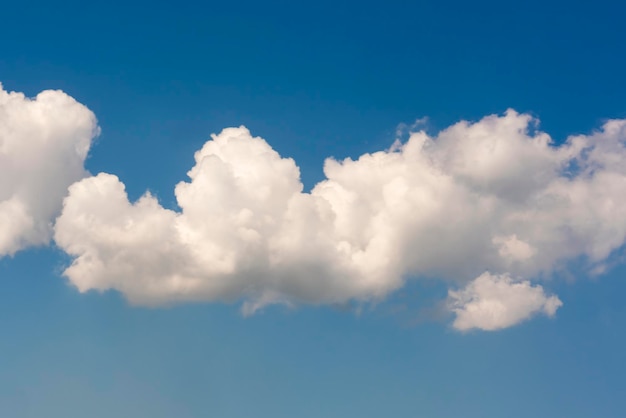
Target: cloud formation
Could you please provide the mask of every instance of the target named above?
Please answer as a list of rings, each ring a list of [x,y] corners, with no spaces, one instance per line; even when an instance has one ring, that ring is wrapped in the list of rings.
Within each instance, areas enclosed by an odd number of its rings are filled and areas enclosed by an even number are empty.
[[[534,315],[542,313],[550,317],[554,316],[557,309],[563,304],[557,296],[547,296],[540,285],[531,285],[529,281],[515,282],[507,275],[493,275],[485,272],[462,289],[457,291],[449,290],[449,307],[457,315],[452,325],[456,329],[462,331],[477,329],[492,331],[509,327],[528,319]]]
[[[72,185],[55,228],[55,242],[75,259],[64,273],[80,291],[114,289],[123,293],[132,303],[150,306],[188,301],[243,300],[245,313],[272,303],[337,303],[349,300],[378,301],[403,285],[408,278],[435,277],[465,289],[450,294],[457,329],[473,328],[494,329],[512,325],[538,312],[552,313],[561,305],[524,279],[542,280],[574,261],[598,273],[616,251],[621,251],[626,237],[626,120],[612,120],[590,135],[573,136],[557,147],[546,133],[535,130],[537,120],[509,109],[504,115],[490,115],[475,123],[461,121],[432,137],[424,132],[413,132],[404,144],[395,144],[391,149],[341,161],[328,159],[323,167],[327,179],[317,184],[310,193],[304,193],[295,161],[280,156],[261,138],[253,137],[245,127],[229,128],[214,136],[195,155],[195,165],[189,172],[190,181],[177,184],[175,193],[181,212],[165,209],[148,192],[136,202],[129,202],[122,182],[114,175],[102,173]],[[486,312],[499,302],[507,305],[497,316]]]
[[[52,223],[61,210],[63,198],[66,194],[68,186],[87,175],[83,167],[92,140],[98,133],[96,118],[91,111],[61,91],[43,91],[33,99],[26,98],[22,93],[4,91],[0,83],[0,257],[10,255],[29,246],[47,244],[52,236]]]
[[[178,183],[175,192],[181,212],[164,209],[149,192],[136,202],[129,202],[121,180],[104,172],[92,177],[84,170],[84,160],[99,129],[94,113],[61,91],[44,91],[31,100],[20,93],[3,91],[0,84],[0,258],[32,245],[46,245],[52,236],[54,219],[61,211],[63,196],[67,197],[53,230],[56,243],[74,258],[64,273],[80,291],[113,289],[122,292],[132,303],[151,306],[189,301],[242,300],[246,314],[272,303],[304,303],[315,304],[381,300],[412,278],[434,277],[447,281],[454,290],[449,290],[448,303],[456,329],[495,330],[513,325],[539,313],[552,316],[563,303],[555,296],[547,296],[540,285],[530,283],[552,276],[573,262],[595,275],[604,271],[612,257],[623,252],[626,226],[626,120],[612,120],[590,135],[573,136],[557,147],[546,133],[536,131],[537,120],[510,110],[503,115],[490,115],[475,123],[462,121],[432,137],[423,132],[412,132],[405,143],[397,142],[388,150],[341,161],[327,159],[324,169],[327,179],[317,184],[310,193],[304,193],[295,161],[280,156],[261,138],[253,137],[245,127],[224,129],[195,154],[196,163],[189,173],[190,181]]]

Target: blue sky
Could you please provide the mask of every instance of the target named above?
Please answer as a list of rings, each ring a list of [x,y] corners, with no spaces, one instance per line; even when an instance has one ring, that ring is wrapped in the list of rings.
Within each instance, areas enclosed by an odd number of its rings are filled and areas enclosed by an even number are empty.
[[[509,107],[540,120],[539,128],[560,145],[572,134],[585,134],[590,142],[608,119],[626,119],[625,6],[615,1],[566,4],[482,2],[383,3],[323,2],[306,5],[283,2],[212,4],[144,2],[57,2],[3,4],[0,44],[0,81],[5,89],[33,97],[43,90],[60,89],[94,112],[101,130],[84,163],[89,173],[113,173],[125,186],[132,203],[149,189],[164,208],[179,210],[174,188],[194,165],[193,156],[214,133],[242,124],[299,167],[306,192],[326,177],[322,170],[326,157],[341,159],[389,149],[399,126],[428,116],[424,129],[432,137],[461,120],[476,122],[493,113],[502,116]],[[554,316],[537,314],[495,332],[455,330],[453,314],[440,312],[450,289],[470,289],[468,282],[453,275],[476,267],[454,253],[455,242],[440,246],[449,260],[433,266],[426,279],[407,266],[409,281],[386,289],[377,303],[362,303],[356,290],[339,303],[322,289],[320,294],[284,291],[291,306],[269,305],[247,318],[241,313],[242,297],[203,296],[199,302],[173,304],[168,292],[163,303],[130,303],[124,298],[146,295],[117,281],[110,292],[79,292],[75,287],[91,278],[81,274],[68,278],[63,272],[75,259],[66,253],[76,237],[68,235],[49,246],[30,246],[0,260],[0,415],[10,417],[346,417],[350,416],[449,417],[622,417],[626,408],[624,306],[623,239],[603,260],[611,266],[604,274],[592,275],[586,267],[593,251],[573,253],[535,245],[548,261],[561,263],[542,278],[537,265],[510,270],[562,302]],[[618,208],[624,182],[614,186],[602,183],[594,190]],[[621,230],[623,215],[616,224],[601,224],[608,232]],[[449,141],[454,145],[466,140],[463,131]],[[412,258],[412,240],[404,257]],[[68,215],[68,228],[79,228]],[[617,159],[617,173],[626,161]]]

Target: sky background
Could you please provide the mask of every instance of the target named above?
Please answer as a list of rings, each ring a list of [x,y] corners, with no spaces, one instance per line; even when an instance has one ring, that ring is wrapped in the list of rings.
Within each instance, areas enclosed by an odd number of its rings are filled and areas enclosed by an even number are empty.
[[[428,116],[428,129],[437,131],[461,119],[473,120],[511,108],[539,117],[542,129],[559,142],[571,134],[592,132],[608,118],[626,118],[625,6],[616,1],[578,2],[414,2],[246,2],[196,4],[191,2],[30,2],[4,3],[0,28],[0,80],[5,88],[33,96],[44,89],[61,89],[95,112],[102,130],[85,165],[90,172],[114,172],[125,184],[132,200],[149,188],[165,207],[176,207],[173,189],[193,163],[193,154],[215,131],[244,124],[281,154],[297,160],[307,190],[323,177],[322,166],[325,157],[352,157],[390,147],[398,125]],[[0,417],[350,417],[623,417],[626,409],[626,347],[625,266],[619,266],[599,278],[578,278],[546,284],[564,303],[554,319],[540,317],[499,332],[456,333],[446,321],[423,314],[423,294],[445,295],[445,290],[429,284],[411,284],[380,305],[357,313],[333,307],[273,307],[243,319],[238,305],[200,304],[154,309],[131,307],[116,292],[80,294],[60,275],[70,258],[53,247],[30,249],[0,260]]]

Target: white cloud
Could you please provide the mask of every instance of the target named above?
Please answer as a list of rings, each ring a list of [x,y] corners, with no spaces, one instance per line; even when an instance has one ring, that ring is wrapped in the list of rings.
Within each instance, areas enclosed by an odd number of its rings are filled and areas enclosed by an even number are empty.
[[[540,285],[533,286],[529,281],[514,282],[508,275],[492,275],[485,272],[462,289],[457,291],[449,290],[449,299],[450,309],[457,315],[452,325],[456,330],[465,331],[476,328],[483,330],[492,331],[509,327],[528,319],[537,314],[544,314],[550,317],[554,316],[558,308],[563,305],[557,296],[547,296]]]
[[[80,291],[116,289],[136,304],[154,305],[187,301],[244,300],[247,313],[271,303],[334,303],[350,300],[377,301],[402,286],[408,277],[436,277],[463,286],[486,271],[537,280],[582,257],[591,269],[601,269],[608,257],[623,246],[626,235],[626,120],[609,121],[597,133],[569,138],[565,144],[556,147],[546,133],[529,133],[530,116],[509,111],[503,116],[488,116],[476,123],[460,122],[432,137],[423,132],[413,133],[406,143],[352,160],[327,160],[324,167],[326,178],[309,193],[303,193],[296,162],[279,156],[263,139],[252,137],[246,128],[230,128],[212,137],[196,155],[189,182],[180,182],[175,191],[181,213],[165,209],[149,194],[131,204],[118,177],[103,173],[73,184],[56,225],[55,242],[75,259],[65,274]]]
[[[42,245],[48,243],[52,235],[52,223],[61,210],[63,198],[66,194],[68,186],[86,175],[83,165],[93,137],[97,134],[97,125],[95,117],[87,108],[60,91],[43,91],[32,100],[19,93],[5,91],[0,83],[0,257],[13,254],[17,251],[31,245]]]

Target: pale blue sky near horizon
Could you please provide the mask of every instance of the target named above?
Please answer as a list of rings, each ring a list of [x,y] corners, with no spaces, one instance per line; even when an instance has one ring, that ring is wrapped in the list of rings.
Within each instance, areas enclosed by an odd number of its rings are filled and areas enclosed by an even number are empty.
[[[626,118],[626,40],[626,6],[618,1],[505,3],[492,1],[440,2],[232,2],[14,2],[3,5],[0,44],[0,81],[6,90],[24,91],[30,97],[45,89],[61,89],[94,111],[102,129],[86,163],[88,171],[115,173],[125,182],[132,200],[151,189],[166,207],[175,207],[173,188],[193,165],[193,154],[211,135],[226,127],[243,125],[298,163],[306,189],[320,181],[325,157],[345,158],[390,147],[398,125],[428,116],[428,129],[435,132],[463,119],[473,120],[511,108],[534,115],[558,144],[571,134],[592,132],[609,118]],[[564,302],[554,318],[538,317],[503,331],[459,333],[451,328],[449,319],[424,315],[423,293],[445,298],[445,289],[415,282],[395,294],[389,300],[358,313],[338,307],[271,307],[244,319],[237,304],[192,304],[156,309],[133,307],[115,292],[79,294],[60,273],[70,260],[56,247],[28,249],[0,260],[0,417],[36,417],[352,417],[623,417],[626,413],[626,344],[625,265],[619,265],[600,276],[548,281],[544,285]]]

